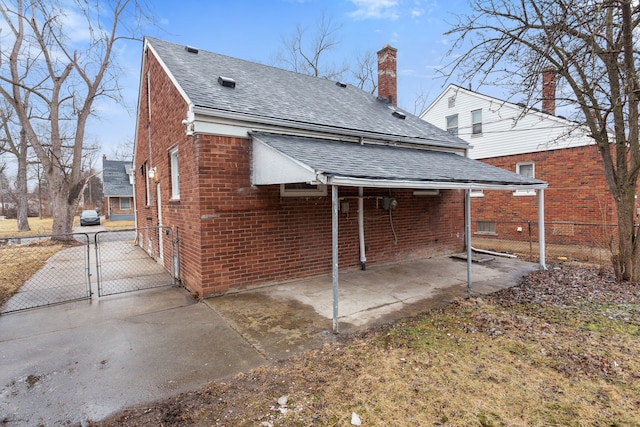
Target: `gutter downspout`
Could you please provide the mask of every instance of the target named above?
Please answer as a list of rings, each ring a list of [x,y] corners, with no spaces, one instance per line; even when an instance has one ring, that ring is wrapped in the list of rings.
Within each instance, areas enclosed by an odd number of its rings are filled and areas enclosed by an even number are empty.
[[[363,187],[358,187],[358,224],[359,236],[360,256],[361,270],[364,271],[366,270],[366,260],[364,228],[364,206],[363,191]]]
[[[338,187],[335,185],[331,185],[332,203],[332,271],[333,293],[333,333],[337,335],[339,331],[338,322],[338,288],[339,284],[338,281],[338,207],[339,203],[338,192]]]
[[[471,200],[470,195],[471,193],[471,189],[465,189],[465,234],[467,258],[467,282],[468,280],[467,290],[470,295],[472,291],[472,256],[471,233]]]

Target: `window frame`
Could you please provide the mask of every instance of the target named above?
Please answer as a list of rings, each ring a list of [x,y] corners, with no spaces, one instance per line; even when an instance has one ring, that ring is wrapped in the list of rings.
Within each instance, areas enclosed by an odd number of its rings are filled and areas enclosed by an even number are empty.
[[[131,198],[129,197],[119,197],[119,209],[122,211],[130,211],[132,208]],[[128,207],[123,206],[123,200],[126,200]]]
[[[151,203],[151,195],[150,190],[149,175],[149,171],[148,162],[145,161],[142,166],[145,186],[145,205],[150,207]]]
[[[496,228],[496,221],[491,221],[477,220],[476,223],[476,233],[474,234],[485,235],[497,235]],[[485,227],[483,226],[487,226],[488,230],[484,229]],[[480,227],[482,223],[483,227]],[[483,229],[483,230],[480,229],[483,228]]]
[[[178,148],[177,146],[168,150],[169,157],[169,161],[171,192],[171,200],[179,200],[180,198],[179,163],[179,157]]]
[[[474,136],[480,136],[483,134],[482,117],[482,109],[471,110],[471,126],[472,130],[471,135]],[[477,121],[478,117],[473,117],[478,114],[479,116],[479,121],[478,119]]]
[[[452,115],[446,116],[445,121],[446,119],[446,128],[447,132],[455,136],[458,136],[459,130],[459,119],[458,114],[454,114]],[[455,128],[454,126],[450,126],[450,121],[451,119],[455,119]]]
[[[280,184],[280,197],[322,197],[327,196],[327,186],[324,184],[318,184],[294,183],[288,183],[284,184]],[[309,187],[303,188],[287,188],[287,186],[294,185],[304,184]]]
[[[516,173],[520,175],[525,176],[532,178],[535,178],[535,162],[531,161],[527,161],[521,162],[516,163]],[[515,190],[513,194],[515,196],[533,196],[537,194],[535,190]],[[521,173],[521,166],[531,166],[531,176],[525,175]]]

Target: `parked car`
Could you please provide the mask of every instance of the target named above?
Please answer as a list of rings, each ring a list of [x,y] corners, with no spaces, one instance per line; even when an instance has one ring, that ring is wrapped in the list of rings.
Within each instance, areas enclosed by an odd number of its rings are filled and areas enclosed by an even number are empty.
[[[80,219],[80,224],[81,226],[92,225],[100,225],[101,221],[100,217],[97,211],[95,210],[84,210],[81,212]]]

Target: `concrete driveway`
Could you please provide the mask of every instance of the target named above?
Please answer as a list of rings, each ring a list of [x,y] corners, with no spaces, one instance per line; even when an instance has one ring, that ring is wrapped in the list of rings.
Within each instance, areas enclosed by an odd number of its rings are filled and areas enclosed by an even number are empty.
[[[331,331],[332,319],[331,277],[322,277],[285,283],[238,294],[209,299],[197,304],[183,288],[167,287],[101,298],[98,302],[77,302],[0,317],[0,422],[10,426],[67,425],[101,419],[126,407],[134,406],[200,387],[210,381],[222,379],[335,339]],[[370,267],[365,272],[355,270],[340,272],[340,327],[343,334],[384,323],[445,303],[466,292],[466,262],[445,257]],[[474,291],[483,293],[514,285],[521,276],[536,266],[515,260],[495,259],[481,265],[474,265]]]

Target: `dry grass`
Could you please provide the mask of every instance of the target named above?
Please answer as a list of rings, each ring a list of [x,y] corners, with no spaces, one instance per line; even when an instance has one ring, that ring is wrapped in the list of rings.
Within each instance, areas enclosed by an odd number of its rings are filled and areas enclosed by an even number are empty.
[[[32,217],[28,219],[28,220],[31,231],[25,232],[18,232],[17,223],[17,219],[8,219],[0,221],[0,238],[12,237],[16,236],[25,237],[51,234],[53,221],[52,218],[43,218],[43,219]]]
[[[61,244],[50,244],[43,243],[29,246],[23,245],[0,246],[0,306],[19,290],[23,283],[44,265],[49,258],[65,246]]]
[[[488,297],[461,299],[446,307],[354,337],[342,343],[329,344],[276,365],[259,368],[223,383],[214,383],[203,389],[118,414],[100,425],[127,426],[349,426],[354,411],[365,426],[640,426],[640,284],[619,284],[607,277],[599,277],[596,269],[571,268],[531,275],[526,284]],[[285,405],[277,402],[282,396],[288,397]]]
[[[135,226],[135,221],[131,220],[123,221],[111,221],[107,219],[105,219],[102,223],[103,226],[108,230],[128,229],[136,227]]]
[[[52,218],[45,218],[41,219],[32,217],[28,219],[31,230],[27,232],[18,232],[17,225],[17,220],[14,219],[0,220],[0,238],[19,237],[41,236],[50,235],[52,231],[52,226],[53,222]],[[126,229],[135,227],[135,223],[133,220],[129,221],[112,221],[104,219],[102,223],[105,229],[110,230]],[[74,226],[79,226],[79,217],[74,217]],[[86,229],[91,231],[91,226]]]

